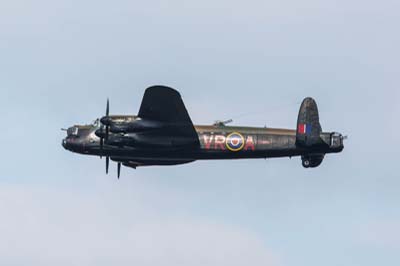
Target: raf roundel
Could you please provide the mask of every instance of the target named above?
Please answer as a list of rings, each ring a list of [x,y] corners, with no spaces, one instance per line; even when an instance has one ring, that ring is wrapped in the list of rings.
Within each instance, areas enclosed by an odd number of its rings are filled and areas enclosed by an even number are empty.
[[[226,147],[231,151],[237,152],[238,151],[242,150],[245,144],[244,137],[239,133],[235,132],[230,134],[229,134],[226,139]]]

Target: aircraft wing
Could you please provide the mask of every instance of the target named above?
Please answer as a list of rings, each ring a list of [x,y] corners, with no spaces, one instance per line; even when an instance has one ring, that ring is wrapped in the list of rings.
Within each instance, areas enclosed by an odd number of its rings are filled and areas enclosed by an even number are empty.
[[[197,133],[194,128],[193,124],[184,104],[179,92],[171,88],[164,86],[153,86],[146,89],[138,115],[141,119],[156,121],[161,123],[166,126],[158,132],[159,135],[172,137],[173,138],[184,138],[188,140],[196,145],[200,146]]]

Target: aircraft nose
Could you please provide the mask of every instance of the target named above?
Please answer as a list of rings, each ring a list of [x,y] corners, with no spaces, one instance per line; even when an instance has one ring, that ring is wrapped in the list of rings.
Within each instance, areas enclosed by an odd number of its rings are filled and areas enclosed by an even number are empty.
[[[83,141],[83,140],[76,138],[72,138],[66,137],[68,138],[63,139],[61,143],[64,148],[65,149],[69,151],[74,152],[80,153],[85,151],[85,144]]]
[[[62,146],[65,148],[63,149],[67,149],[67,140],[65,139],[62,140]]]
[[[64,149],[68,150],[73,151],[79,147],[78,143],[77,143],[71,139],[67,138],[66,138],[62,140],[62,145],[64,148]]]

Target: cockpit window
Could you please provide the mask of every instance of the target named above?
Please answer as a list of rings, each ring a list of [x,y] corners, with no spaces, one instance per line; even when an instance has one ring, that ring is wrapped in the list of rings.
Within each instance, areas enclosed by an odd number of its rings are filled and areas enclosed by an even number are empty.
[[[98,127],[100,123],[100,121],[101,120],[97,119],[93,121],[93,126]]]
[[[67,135],[70,136],[78,136],[78,131],[79,131],[78,127],[72,127],[67,130]]]

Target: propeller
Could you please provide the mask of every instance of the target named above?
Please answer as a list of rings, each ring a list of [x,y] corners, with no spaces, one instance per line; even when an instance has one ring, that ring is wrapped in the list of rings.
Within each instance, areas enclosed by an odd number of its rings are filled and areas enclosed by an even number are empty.
[[[101,127],[96,131],[96,135],[100,138],[100,157],[101,159],[104,155],[104,142],[108,140],[110,127],[111,118],[110,120],[109,114],[110,106],[109,99],[107,99],[106,111],[106,115],[100,119],[101,125]],[[109,170],[109,165],[110,157],[106,155],[106,174],[108,174]]]
[[[100,152],[100,157],[101,159],[103,155],[104,141],[107,141],[109,136],[110,123],[109,112],[110,107],[109,106],[109,99],[107,99],[106,111],[106,115],[102,118],[100,119],[101,125],[100,129],[96,131],[96,135],[100,138],[100,148],[101,154]],[[105,125],[105,130],[104,128]]]
[[[110,108],[109,103],[109,99],[107,99],[106,114],[106,116],[105,117],[107,122],[104,124],[106,124],[106,128],[105,137],[106,141],[108,140],[109,132],[110,123],[109,122],[109,110]]]
[[[101,136],[100,141],[100,152],[101,150],[100,154],[100,158],[102,159],[103,153],[104,140]]]
[[[100,139],[100,157],[102,158],[103,155],[104,141],[107,141],[109,137],[110,128],[111,122],[112,122],[110,116],[109,118],[110,106],[109,99],[107,99],[106,111],[106,115],[100,119],[101,125],[100,130],[96,131],[96,135],[98,135]],[[110,157],[106,155],[106,174],[110,173],[109,172]],[[121,164],[122,163],[118,162],[118,170],[117,175],[118,179],[120,178],[121,170]]]
[[[121,162],[118,162],[117,167],[117,178],[120,179],[121,171],[121,166],[122,166]],[[106,174],[110,173],[109,172],[109,168],[110,158],[108,155],[106,158]]]

